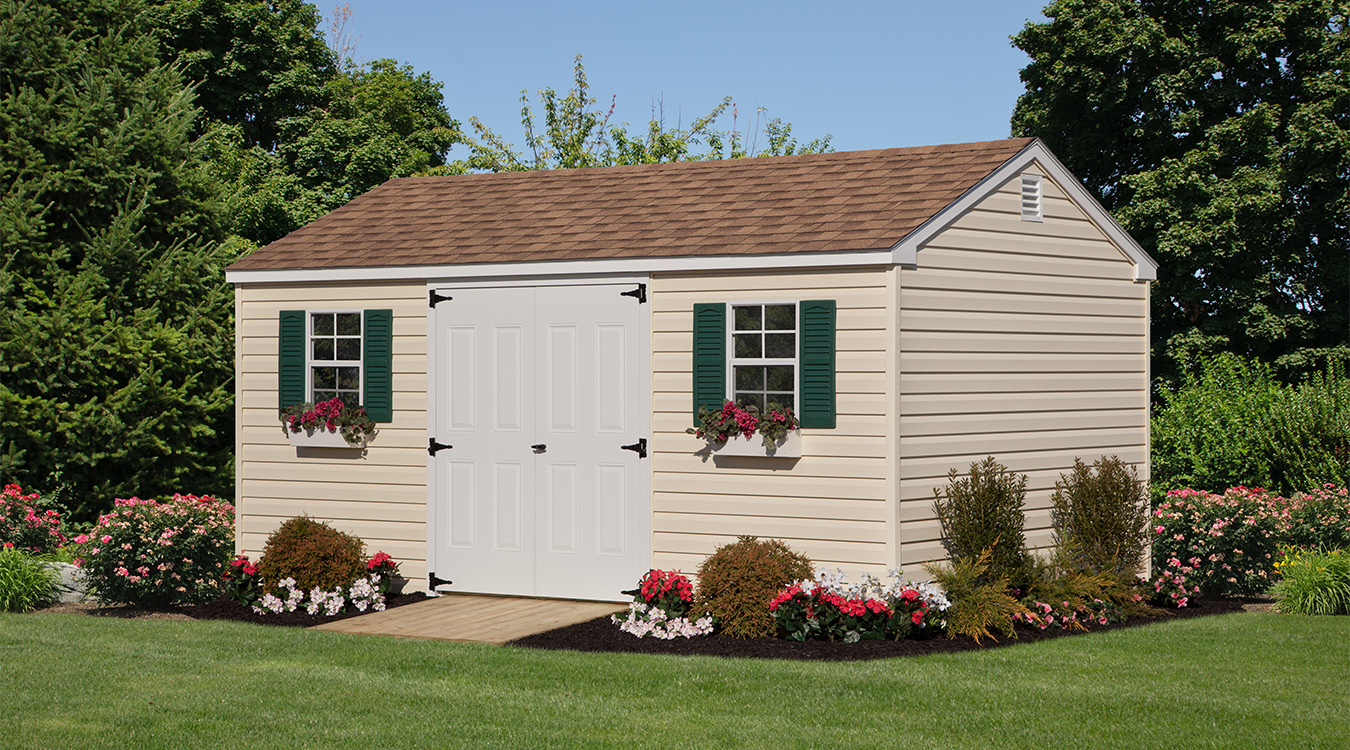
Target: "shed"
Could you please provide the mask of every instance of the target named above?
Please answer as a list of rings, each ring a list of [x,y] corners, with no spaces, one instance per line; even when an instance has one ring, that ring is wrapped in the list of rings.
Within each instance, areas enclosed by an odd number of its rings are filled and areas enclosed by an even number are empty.
[[[1029,476],[1027,541],[1035,547],[1050,544],[1049,493],[1074,459],[1116,454],[1148,476],[1149,286],[1157,266],[1038,139],[1016,139],[929,147],[589,169],[394,179],[228,267],[236,292],[236,492],[239,546],[255,553],[281,521],[303,513],[328,522],[395,556],[415,589],[613,600],[651,567],[693,570],[708,553],[743,534],[782,539],[823,566],[877,573],[944,557],[931,499],[948,474],[988,455]],[[732,397],[786,400],[800,413],[799,457],[707,455],[702,441],[687,433],[698,405]],[[365,448],[291,446],[278,421],[278,407],[344,390],[365,405],[380,429]]]

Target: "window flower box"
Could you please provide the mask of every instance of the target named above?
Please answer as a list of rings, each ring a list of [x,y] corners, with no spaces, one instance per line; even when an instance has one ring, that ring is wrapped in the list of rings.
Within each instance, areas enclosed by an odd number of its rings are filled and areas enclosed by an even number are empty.
[[[800,430],[791,430],[776,442],[776,449],[771,450],[764,445],[762,435],[755,434],[748,438],[739,435],[735,435],[719,445],[710,441],[709,445],[712,456],[801,458],[801,441]]]
[[[348,448],[359,449],[365,447],[368,438],[363,437],[361,441],[355,444],[348,442],[341,432],[331,432],[322,428],[316,429],[303,429],[298,432],[287,431],[288,440],[290,445],[298,447],[323,448]]]

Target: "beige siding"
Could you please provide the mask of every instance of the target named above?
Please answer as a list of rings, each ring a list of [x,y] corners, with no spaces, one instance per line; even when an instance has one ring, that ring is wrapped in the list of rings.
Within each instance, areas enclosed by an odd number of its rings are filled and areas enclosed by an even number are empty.
[[[1028,474],[1028,543],[1035,547],[1050,544],[1048,501],[1057,477],[1071,468],[1075,456],[1087,461],[1113,454],[1138,465],[1143,478],[1147,475],[1148,359],[1148,285],[1134,282],[1134,265],[1047,176],[1044,180],[1044,222],[1021,221],[1019,178],[1015,176],[920,249],[916,268],[901,270],[899,286],[899,451],[898,512],[902,564],[913,575],[922,561],[944,558],[932,509],[933,489],[945,486],[950,468],[964,472],[971,463],[992,455],[1013,470]]]
[[[895,431],[889,425],[887,383],[893,370],[893,272],[886,269],[663,275],[652,278],[653,488],[653,565],[693,571],[707,554],[741,534],[780,539],[824,566],[881,573],[893,556],[891,526],[894,473],[891,469]],[[703,444],[684,430],[692,424],[692,308],[698,302],[800,301],[808,299],[837,300],[837,360],[838,422],[835,430],[804,430],[802,459],[703,458],[694,454]]]
[[[365,540],[369,553],[382,549],[400,561],[402,574],[414,583],[426,577],[426,295],[424,283],[260,285],[236,289],[237,413],[236,462],[239,547],[256,557],[269,534],[285,519],[305,513]],[[394,422],[379,426],[379,433],[363,453],[344,449],[298,449],[289,445],[277,418],[277,383],[278,314],[285,309],[380,309],[394,309]]]

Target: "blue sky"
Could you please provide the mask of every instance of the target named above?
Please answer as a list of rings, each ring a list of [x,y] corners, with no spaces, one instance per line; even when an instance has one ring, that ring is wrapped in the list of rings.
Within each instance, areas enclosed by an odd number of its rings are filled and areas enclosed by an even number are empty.
[[[617,95],[614,121],[643,130],[656,100],[663,99],[667,124],[688,123],[729,95],[738,103],[742,131],[759,106],[793,124],[795,136],[803,142],[828,133],[838,151],[995,139],[1009,136],[1009,117],[1022,87],[1017,73],[1029,60],[1008,41],[1029,21],[1043,21],[1044,0],[983,0],[976,2],[736,2],[561,2],[349,0],[357,59],[394,58],[443,82],[446,107],[465,126],[471,114],[520,147],[519,90],[551,87],[563,94],[571,84],[572,56],[582,53],[592,94],[605,106]],[[317,0],[321,11],[331,15],[334,0]]]

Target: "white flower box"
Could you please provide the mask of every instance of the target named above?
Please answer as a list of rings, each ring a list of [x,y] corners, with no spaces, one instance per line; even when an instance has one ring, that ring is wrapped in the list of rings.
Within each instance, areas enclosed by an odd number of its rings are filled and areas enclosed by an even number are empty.
[[[364,448],[366,444],[365,438],[356,444],[349,443],[340,432],[331,432],[325,429],[305,429],[298,432],[288,430],[287,434],[290,445],[298,447],[323,448],[348,448],[357,449]]]
[[[763,436],[757,433],[748,438],[736,434],[720,446],[709,441],[709,448],[713,456],[796,458],[801,457],[801,442],[800,429],[788,432],[777,444],[776,449],[771,451],[763,445]]]

